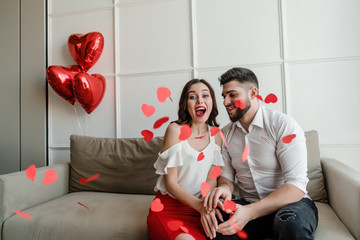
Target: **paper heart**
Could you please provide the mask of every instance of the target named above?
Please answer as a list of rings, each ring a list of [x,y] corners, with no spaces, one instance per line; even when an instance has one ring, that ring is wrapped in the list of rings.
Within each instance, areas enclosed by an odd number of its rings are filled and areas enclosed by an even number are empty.
[[[82,184],[92,181],[100,176],[100,174],[98,173],[94,175],[87,179],[85,178],[81,178],[80,180],[81,185]]]
[[[159,119],[154,123],[154,124],[153,128],[155,129],[159,128],[165,123],[169,120],[169,117],[164,117]]]
[[[263,98],[259,95],[254,96],[256,97],[260,100],[263,101]]]
[[[208,182],[205,182],[201,183],[201,195],[204,197],[207,195],[210,189],[210,184]]]
[[[102,34],[98,32],[91,32],[84,35],[82,34],[71,34],[68,40],[68,44],[69,50],[72,56],[79,66],[86,72],[97,62],[101,55],[103,50],[104,44],[104,39]]]
[[[197,161],[200,161],[204,159],[205,156],[202,151],[198,156]]]
[[[186,233],[189,233],[189,230],[184,226],[180,226],[180,229]]]
[[[172,99],[170,98],[171,92],[168,88],[164,87],[159,87],[157,90],[157,95],[159,102],[164,102],[166,99],[167,98],[169,97],[172,102]]]
[[[26,218],[30,220],[31,220],[32,216],[23,212],[22,212],[18,210],[14,210],[15,213],[20,216],[24,218]]]
[[[220,166],[215,166],[210,174],[209,178],[211,179],[216,178],[219,176],[220,176],[221,172]]]
[[[235,107],[237,107],[241,109],[243,109],[247,106],[246,105],[243,99],[240,99],[235,102]]]
[[[291,142],[296,136],[296,134],[292,134],[287,136],[286,136],[282,138],[282,141],[286,144],[292,143]]]
[[[278,99],[277,100],[277,96],[271,93],[268,95],[267,96],[264,101],[264,102],[268,104],[269,103],[276,103]]]
[[[160,212],[164,209],[164,205],[162,204],[160,199],[159,198],[155,198],[152,203],[151,206],[151,210],[155,212]]]
[[[152,134],[154,133],[148,130],[143,130],[141,133],[142,136],[144,136],[144,140],[148,142],[152,140],[154,134]]]
[[[228,147],[228,146],[225,139],[224,135],[222,131],[220,131],[220,135],[222,139],[222,141],[223,141],[225,146],[226,146],[227,149]]]
[[[45,185],[49,185],[56,181],[58,177],[56,172],[54,170],[50,169],[45,172],[45,176],[43,180],[43,184]]]
[[[218,133],[219,129],[218,127],[212,127],[210,131],[212,137],[213,136],[214,136]]]
[[[151,105],[143,104],[142,103],[142,108],[141,106],[142,112],[143,112],[145,116],[149,117],[153,115],[155,111],[155,107]]]
[[[46,73],[47,79],[50,85],[57,94],[73,105],[75,105],[74,104],[76,100],[73,90],[73,80],[76,74],[80,73],[81,71],[80,67],[76,65],[72,65],[67,67],[57,66],[49,66],[46,71]]]
[[[249,144],[246,144],[246,147],[245,145],[244,149],[241,160],[242,160],[242,162],[246,161],[249,155]]]
[[[179,230],[182,225],[183,227],[183,222],[179,220],[171,220],[167,222],[167,224],[170,230],[175,231]]]
[[[183,141],[187,139],[191,136],[192,132],[191,128],[188,125],[184,124],[181,126],[179,138],[180,141]]]
[[[223,204],[223,205],[225,209],[226,210],[230,210],[234,212],[236,210],[236,206],[235,202],[234,202],[230,200],[225,200]]]
[[[33,181],[35,180],[36,170],[36,166],[34,165],[32,165],[28,167],[26,171],[26,175],[28,179],[29,178],[32,182]]]
[[[90,75],[86,73],[80,73],[75,76],[74,81],[74,92],[76,97],[81,105],[89,115],[98,106],[103,99],[106,87],[106,83],[105,79],[102,75],[98,74],[94,74]]]

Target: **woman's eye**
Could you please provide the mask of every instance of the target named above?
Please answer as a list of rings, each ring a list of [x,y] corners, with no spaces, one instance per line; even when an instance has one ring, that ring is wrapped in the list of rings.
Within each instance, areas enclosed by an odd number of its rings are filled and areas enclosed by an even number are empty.
[[[210,95],[207,94],[203,95],[203,98],[208,98],[209,96]]]
[[[189,97],[189,99],[194,100],[196,99],[196,96],[193,95]]]

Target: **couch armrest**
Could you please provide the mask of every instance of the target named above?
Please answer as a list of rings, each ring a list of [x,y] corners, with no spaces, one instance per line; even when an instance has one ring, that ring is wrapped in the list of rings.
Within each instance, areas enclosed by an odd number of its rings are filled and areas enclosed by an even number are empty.
[[[334,159],[327,158],[321,160],[322,169],[324,174],[325,182],[329,199],[329,203],[332,208],[336,213],[340,219],[346,226],[351,233],[356,239],[360,239],[360,192],[360,173],[348,166]]]
[[[26,171],[15,172],[10,174],[0,175],[0,231],[3,222],[11,216],[15,214],[13,210],[17,210],[21,211],[32,207],[68,193],[69,177],[69,163],[64,163],[62,164],[56,164],[51,166],[38,168],[36,170],[36,174],[34,182],[26,177]],[[49,185],[44,185],[43,180],[45,176],[45,172],[50,169],[56,172],[58,177],[56,181]]]

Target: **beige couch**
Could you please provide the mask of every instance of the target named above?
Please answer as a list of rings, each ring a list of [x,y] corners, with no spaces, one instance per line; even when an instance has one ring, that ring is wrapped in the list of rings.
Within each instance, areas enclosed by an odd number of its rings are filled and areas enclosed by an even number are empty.
[[[156,137],[150,143],[140,139],[110,139],[75,136],[71,136],[71,164],[61,164],[37,169],[36,177],[34,182],[28,179],[24,171],[0,176],[0,204],[1,240],[12,240],[40,239],[49,240],[63,239],[92,240],[111,239],[142,240],[147,239],[146,218],[152,201],[154,197],[153,187],[157,178],[154,172],[153,164],[161,147],[162,138]],[[317,132],[311,131],[306,133],[308,151],[309,171],[310,181],[308,185],[309,194],[314,199],[319,210],[319,225],[314,239],[330,240],[360,239],[360,174],[347,166],[333,159],[321,159],[321,166]],[[58,174],[58,179],[50,185],[45,186],[42,182],[47,169],[52,169]],[[80,183],[80,178],[88,178],[96,174],[100,174],[98,178],[86,183]],[[31,220],[15,214],[14,210],[18,210],[30,215]],[[324,188],[323,174],[326,182]]]

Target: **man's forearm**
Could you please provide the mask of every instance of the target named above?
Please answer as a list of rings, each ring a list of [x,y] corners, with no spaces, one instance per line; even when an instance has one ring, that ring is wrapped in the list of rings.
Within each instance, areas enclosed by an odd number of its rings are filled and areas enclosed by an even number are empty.
[[[284,184],[268,196],[261,200],[255,203],[248,205],[252,210],[253,213],[251,218],[254,219],[270,214],[287,205],[291,203],[296,202],[300,200],[304,197],[304,192],[299,189],[293,185],[289,184]]]
[[[218,187],[228,187],[231,193],[233,192],[234,188],[234,187],[233,183],[229,180],[227,178],[223,177],[220,176],[218,179]]]

